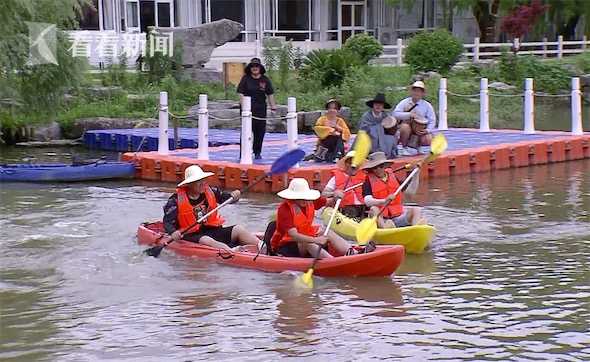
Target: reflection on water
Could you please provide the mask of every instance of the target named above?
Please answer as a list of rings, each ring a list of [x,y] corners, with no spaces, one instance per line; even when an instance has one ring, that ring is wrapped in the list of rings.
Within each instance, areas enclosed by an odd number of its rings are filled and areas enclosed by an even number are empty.
[[[590,338],[588,334],[590,315],[590,251],[590,160],[422,182],[421,191],[411,201],[428,206],[426,213],[439,230],[432,252],[421,256],[410,256],[393,278],[359,279],[317,279],[314,291],[297,295],[292,288],[293,274],[268,274],[222,266],[165,252],[159,259],[143,257],[133,235],[141,221],[158,219],[171,187],[148,183],[114,182],[50,185],[3,184],[1,188],[0,225],[2,232],[0,262],[0,359],[23,360],[275,360],[285,357],[325,360],[392,359],[433,359],[454,360],[491,359],[590,360]],[[253,230],[263,230],[264,222],[278,204],[276,197],[251,195],[239,204],[229,206],[223,213],[231,222],[240,221]]]

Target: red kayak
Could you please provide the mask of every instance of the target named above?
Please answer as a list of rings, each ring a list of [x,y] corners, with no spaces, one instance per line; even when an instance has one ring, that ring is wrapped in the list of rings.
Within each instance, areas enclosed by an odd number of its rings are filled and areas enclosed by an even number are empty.
[[[265,255],[261,254],[254,260],[257,250],[256,246],[248,246],[246,251],[229,251],[217,249],[191,242],[180,240],[170,244],[167,248],[179,254],[187,256],[213,259],[217,262],[234,266],[272,272],[295,271],[304,272],[308,270],[312,262],[312,258],[300,258]],[[314,275],[329,277],[389,276],[399,267],[404,258],[404,247],[396,244],[391,246],[378,246],[376,250],[369,253],[350,256],[344,256],[321,260],[315,266]],[[170,238],[166,237],[156,240],[163,234],[163,224],[159,222],[140,225],[138,229],[138,243],[153,246],[165,243]]]

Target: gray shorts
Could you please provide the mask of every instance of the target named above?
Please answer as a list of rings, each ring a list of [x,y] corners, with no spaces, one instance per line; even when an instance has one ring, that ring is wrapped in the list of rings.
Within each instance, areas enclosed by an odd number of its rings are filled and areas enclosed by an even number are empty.
[[[397,227],[404,227],[411,226],[411,225],[410,221],[409,223],[408,210],[404,210],[402,214],[399,216],[395,217],[391,219]]]

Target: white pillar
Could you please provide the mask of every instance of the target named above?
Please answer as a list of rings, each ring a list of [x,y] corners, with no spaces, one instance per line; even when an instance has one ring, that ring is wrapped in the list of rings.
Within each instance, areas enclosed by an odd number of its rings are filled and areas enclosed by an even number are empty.
[[[558,59],[561,59],[563,54],[563,37],[564,36],[560,35],[558,37],[557,51],[557,55]]]
[[[490,132],[489,119],[489,99],[488,82],[488,78],[481,78],[480,83],[480,125],[479,132]]]
[[[529,134],[535,133],[534,114],[534,101],[533,78],[525,78],[524,105],[524,133]]]
[[[474,39],[473,54],[473,62],[475,63],[479,61],[480,43],[480,39],[479,37],[475,37]]]
[[[520,42],[519,38],[514,38],[513,43],[513,48],[515,53],[518,53],[520,48]]]
[[[209,128],[208,121],[208,98],[206,94],[199,94],[198,120],[198,160],[209,160],[208,147],[208,132]]]
[[[403,42],[401,38],[397,38],[397,55],[397,65],[401,65],[403,62]]]
[[[169,118],[168,109],[168,92],[160,92],[159,118],[159,130],[158,153],[164,155],[169,154],[168,125]]]
[[[582,116],[581,96],[580,85],[580,80],[577,76],[572,78],[571,103],[571,117],[572,127],[571,131],[573,135],[583,135]]]
[[[545,58],[547,57],[548,45],[547,47],[548,39],[547,37],[543,37],[542,41],[543,41],[542,49],[543,51],[543,55],[542,53],[543,58]]]
[[[586,35],[584,35],[582,39],[583,43],[582,44],[582,48],[584,51],[587,47],[587,42],[588,40]]]
[[[447,115],[447,78],[441,78],[439,82],[439,113],[438,130],[448,130]]]
[[[298,147],[298,127],[296,107],[296,97],[289,97],[288,100],[287,126],[288,144],[288,149],[290,150]]]
[[[241,133],[241,153],[240,164],[252,164],[252,123],[251,102],[251,98],[246,96],[242,97],[242,109],[241,120],[242,124]]]

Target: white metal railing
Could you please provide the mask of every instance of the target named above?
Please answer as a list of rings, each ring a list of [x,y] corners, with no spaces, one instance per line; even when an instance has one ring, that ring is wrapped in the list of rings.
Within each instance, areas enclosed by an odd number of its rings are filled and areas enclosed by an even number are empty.
[[[539,42],[522,42],[516,37],[512,42],[492,43],[480,43],[480,39],[477,36],[472,43],[463,45],[465,50],[461,57],[474,62],[478,62],[483,58],[490,59],[502,55],[501,48],[508,48],[509,50],[521,55],[539,55],[544,57],[551,56],[561,59],[564,55],[578,54],[588,50],[590,43],[585,35],[582,40],[568,41],[564,41],[561,35],[557,37],[557,41],[549,41],[545,38]],[[407,46],[400,37],[394,45],[384,45],[384,54],[380,56],[380,59],[395,59],[395,64],[399,65],[403,64],[403,60],[404,50]]]

